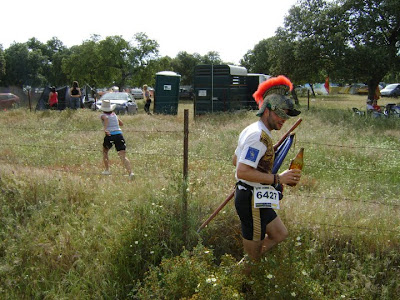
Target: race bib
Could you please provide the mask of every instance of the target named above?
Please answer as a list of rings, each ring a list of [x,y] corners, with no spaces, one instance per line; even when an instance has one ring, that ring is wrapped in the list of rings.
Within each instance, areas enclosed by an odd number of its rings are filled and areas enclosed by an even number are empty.
[[[254,207],[257,208],[269,208],[278,209],[280,208],[279,203],[279,192],[273,187],[268,185],[266,186],[258,187],[254,187],[253,195],[254,201]]]

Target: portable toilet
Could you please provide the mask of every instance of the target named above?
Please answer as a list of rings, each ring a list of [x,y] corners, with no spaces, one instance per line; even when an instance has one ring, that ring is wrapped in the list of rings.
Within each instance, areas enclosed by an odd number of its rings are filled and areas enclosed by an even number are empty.
[[[180,82],[181,75],[171,71],[164,71],[156,73],[155,89],[154,94],[154,113],[167,114],[176,115],[178,111],[179,94],[179,90]]]

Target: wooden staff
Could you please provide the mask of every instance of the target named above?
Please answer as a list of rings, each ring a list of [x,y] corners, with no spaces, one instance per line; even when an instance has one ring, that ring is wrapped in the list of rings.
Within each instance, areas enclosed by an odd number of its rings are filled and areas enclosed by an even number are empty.
[[[198,228],[197,233],[199,233],[204,227],[208,225],[208,224],[225,206],[233,197],[235,193],[235,188],[219,206],[210,216],[206,221],[204,221],[202,225]],[[295,123],[285,134],[274,146],[274,151],[278,150],[277,149],[284,141],[291,132],[298,127],[298,125],[303,121],[300,117]]]

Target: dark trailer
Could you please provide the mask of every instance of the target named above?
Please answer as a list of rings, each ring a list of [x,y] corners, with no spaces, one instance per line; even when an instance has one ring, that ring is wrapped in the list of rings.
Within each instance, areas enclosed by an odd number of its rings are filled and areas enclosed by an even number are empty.
[[[247,78],[247,69],[243,67],[228,65],[197,65],[194,70],[194,75],[193,79],[194,87],[194,106],[195,114],[198,115],[207,113],[231,111],[242,109],[247,109],[251,108],[248,95]]]
[[[258,105],[254,99],[253,96],[254,92],[258,89],[259,84],[260,84],[270,78],[271,76],[263,74],[253,73],[248,73],[247,76],[247,89],[248,87],[247,107],[250,109],[258,110]]]

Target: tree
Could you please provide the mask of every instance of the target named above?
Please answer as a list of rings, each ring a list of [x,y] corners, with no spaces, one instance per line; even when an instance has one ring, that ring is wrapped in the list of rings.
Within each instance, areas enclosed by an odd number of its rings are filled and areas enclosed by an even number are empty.
[[[135,74],[133,82],[135,87],[136,86],[144,86],[142,85],[146,84],[149,86],[154,86],[155,84],[155,74],[159,72],[169,70],[173,70],[172,65],[172,60],[173,59],[168,56],[164,56],[154,60],[149,61],[146,67],[140,70]]]
[[[326,76],[334,76],[337,71],[342,69],[342,57],[344,45],[343,33],[343,22],[338,11],[338,6],[331,1],[311,0],[306,1],[301,1],[298,5],[291,8],[288,15],[285,19],[284,28],[278,28],[276,35],[276,41],[273,47],[274,50],[270,57],[271,64],[274,72],[280,71],[287,74],[290,78],[298,83],[307,83],[320,82],[324,80]]]
[[[271,74],[271,66],[270,59],[269,54],[270,56],[272,46],[276,42],[276,38],[272,37],[271,38],[262,40],[256,44],[253,50],[248,51],[240,62],[240,64],[246,68],[249,73]]]
[[[221,64],[223,63],[218,52],[214,51],[209,51],[207,54],[201,57],[201,63],[204,64],[212,64],[216,65]]]
[[[130,46],[128,42],[120,36],[110,36],[99,42],[98,49],[98,54],[101,59],[101,63],[98,67],[100,72],[107,75],[108,82],[118,86],[122,89],[126,84],[127,80],[131,74],[130,63],[129,58]]]
[[[29,50],[28,43],[13,43],[10,47],[5,50],[6,69],[5,84],[10,85],[15,85],[23,88],[24,85],[37,86],[42,86],[46,80],[42,73],[43,66],[47,60],[46,56],[43,55],[41,50],[37,48]]]
[[[92,39],[84,41],[81,45],[72,46],[69,50],[69,54],[62,58],[61,67],[63,71],[67,76],[70,85],[73,80],[76,80],[82,84],[88,84],[93,87],[103,86],[107,82],[108,84],[108,74],[100,72],[101,59],[98,48],[98,37],[96,34],[90,38]]]
[[[154,63],[159,60],[159,45],[157,41],[150,39],[144,32],[140,32],[134,35],[134,40],[131,44],[132,50],[129,56],[130,60],[131,76],[130,83],[134,85],[141,86],[146,83],[151,84],[155,80],[153,67],[158,64]]]
[[[70,49],[71,54],[63,59],[63,71],[67,73],[70,80],[78,80],[79,82],[86,83],[94,87],[116,85],[122,88],[139,82],[138,74],[142,73],[150,61],[157,59],[158,55],[158,43],[150,39],[143,33],[137,33],[134,41],[128,42],[120,36],[110,36],[101,41],[99,35],[93,35],[90,40],[84,41],[82,45],[74,46]]]
[[[54,37],[47,41],[44,49],[44,53],[48,58],[48,62],[45,68],[44,74],[46,77],[47,81],[50,85],[61,86],[68,84],[68,79],[66,74],[62,68],[62,60],[70,54],[69,50],[60,40]]]
[[[397,1],[393,0],[380,1],[376,0],[361,1],[355,0],[339,0],[335,1],[319,0],[302,0],[296,5],[291,8],[285,22],[284,28],[279,29],[277,36],[280,41],[286,41],[286,45],[293,49],[291,63],[293,70],[293,77],[297,79],[322,81],[328,75],[338,81],[363,81],[368,83],[369,89],[369,98],[373,95],[378,84],[386,74],[399,67],[400,8]],[[277,50],[272,61],[276,69],[277,65],[289,67],[288,62],[284,60],[284,55]]]
[[[181,75],[181,85],[190,85],[192,84],[193,74],[195,66],[201,64],[202,62],[202,58],[199,54],[195,53],[194,54],[190,54],[185,51],[183,51],[178,53],[176,57],[171,61],[172,71],[173,71]]]
[[[348,0],[340,0],[339,3],[343,11],[347,13],[348,19],[348,36],[347,40],[348,46],[347,62],[351,65],[354,76],[359,78],[368,83],[369,92],[368,97],[372,100],[376,88],[379,83],[387,73],[398,71],[400,66],[400,6],[397,0],[368,0],[364,1]]]
[[[1,44],[0,45],[0,83],[2,83],[4,76],[6,73],[6,62],[3,48]]]

